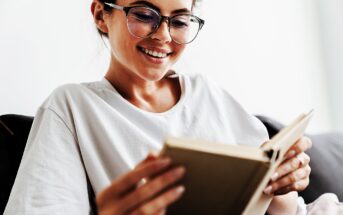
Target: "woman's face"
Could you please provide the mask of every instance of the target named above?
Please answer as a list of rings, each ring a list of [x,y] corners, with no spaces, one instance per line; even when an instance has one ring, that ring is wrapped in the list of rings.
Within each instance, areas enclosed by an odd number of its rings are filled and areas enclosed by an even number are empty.
[[[168,26],[166,22],[163,22],[157,31],[153,35],[148,38],[137,38],[130,33],[127,27],[125,12],[115,9],[113,9],[111,15],[105,15],[104,19],[108,29],[108,36],[112,51],[112,64],[117,64],[113,67],[127,73],[127,75],[139,77],[141,79],[148,81],[156,81],[162,79],[164,76],[171,68],[181,55],[186,45],[181,45],[174,42],[169,35]],[[128,0],[117,0],[116,4],[121,6],[142,5],[151,4],[160,10],[161,15],[166,16],[171,16],[177,14],[174,11],[182,9],[191,11],[192,7],[192,0],[148,0],[144,1]],[[154,57],[146,53],[149,51],[163,53],[162,57]]]

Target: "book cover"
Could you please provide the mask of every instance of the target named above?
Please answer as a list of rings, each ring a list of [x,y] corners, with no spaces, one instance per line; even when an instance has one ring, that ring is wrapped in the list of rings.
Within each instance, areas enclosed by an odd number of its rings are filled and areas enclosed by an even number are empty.
[[[303,134],[312,115],[312,111],[301,115],[261,147],[252,147],[240,145],[233,145],[216,143],[184,138],[167,138],[163,149],[160,155],[171,157],[175,165],[183,165],[186,169],[186,175],[179,183],[185,185],[186,190],[183,196],[175,203],[168,208],[167,214],[214,214],[219,215],[236,214],[253,215],[264,214],[272,198],[272,197],[263,194],[263,190],[267,185],[272,174],[280,163],[283,161],[285,154],[288,150]]]

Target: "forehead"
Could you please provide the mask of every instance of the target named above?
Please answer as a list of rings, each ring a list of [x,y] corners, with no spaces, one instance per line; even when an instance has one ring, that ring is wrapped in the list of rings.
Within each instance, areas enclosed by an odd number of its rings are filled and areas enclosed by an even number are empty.
[[[118,0],[117,3],[117,4],[125,6],[130,5],[138,4],[144,4],[144,2],[150,3],[151,4],[158,8],[162,14],[167,15],[171,13],[173,11],[183,9],[187,9],[190,11],[191,11],[193,2],[193,0],[142,0]]]

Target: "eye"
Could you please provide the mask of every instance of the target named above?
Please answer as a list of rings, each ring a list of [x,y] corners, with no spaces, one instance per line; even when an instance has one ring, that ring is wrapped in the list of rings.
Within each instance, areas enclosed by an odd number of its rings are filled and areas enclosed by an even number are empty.
[[[151,14],[139,13],[135,13],[134,16],[138,19],[144,21],[148,21],[153,20],[153,16]]]
[[[172,19],[171,26],[175,28],[185,28],[189,27],[190,23],[194,21],[193,18],[189,17],[181,16],[179,17],[175,17]]]
[[[157,21],[156,20],[156,13],[155,15],[152,11],[145,9],[141,9],[137,8],[139,9],[134,9],[131,11],[130,12],[129,16],[130,16],[136,19],[134,20],[140,21],[145,23],[149,23]]]

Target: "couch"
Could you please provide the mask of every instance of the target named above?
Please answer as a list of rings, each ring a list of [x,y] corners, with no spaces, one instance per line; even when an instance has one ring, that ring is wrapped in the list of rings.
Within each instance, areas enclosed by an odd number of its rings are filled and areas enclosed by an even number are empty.
[[[341,182],[343,178],[343,169],[340,167],[343,163],[343,134],[337,133],[327,133],[323,134],[314,135],[308,134],[308,136],[313,140],[313,146],[308,152],[311,158],[310,166],[313,168],[310,176],[310,183],[307,189],[299,193],[307,203],[313,201],[322,194],[328,192],[335,193],[342,202],[343,198],[343,183]],[[20,162],[29,132],[34,118],[30,116],[25,116],[19,115],[10,114],[0,116],[0,170],[1,174],[0,181],[0,187],[1,191],[0,200],[0,214],[2,214],[6,205]],[[276,121],[264,116],[256,116],[262,121],[266,127],[271,138],[275,134],[284,126]]]

